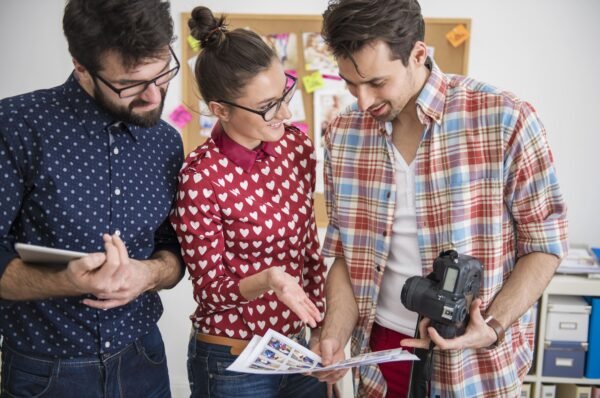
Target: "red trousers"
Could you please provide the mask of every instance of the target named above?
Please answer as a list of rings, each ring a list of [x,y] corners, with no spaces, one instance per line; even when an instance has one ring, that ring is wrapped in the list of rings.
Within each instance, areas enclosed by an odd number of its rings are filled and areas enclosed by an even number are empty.
[[[379,364],[380,369],[387,384],[387,393],[386,398],[403,398],[408,397],[408,391],[410,380],[412,361],[398,361]],[[370,346],[372,351],[378,351],[400,347],[400,341],[406,338],[412,338],[412,336],[407,336],[374,323],[370,340]]]

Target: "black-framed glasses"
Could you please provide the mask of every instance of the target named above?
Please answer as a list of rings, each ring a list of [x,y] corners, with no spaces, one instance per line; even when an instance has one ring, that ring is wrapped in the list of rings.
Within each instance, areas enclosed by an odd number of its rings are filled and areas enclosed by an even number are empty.
[[[154,84],[160,86],[164,85],[173,79],[177,74],[180,68],[180,63],[170,45],[169,49],[174,60],[175,60],[176,66],[165,72],[150,80],[141,82],[122,88],[116,88],[108,81],[97,74],[92,74],[92,76],[96,77],[121,98],[133,97],[142,93],[147,89],[149,85]]]
[[[289,104],[296,90],[297,84],[297,78],[293,76],[286,73],[286,89],[282,97],[276,100],[264,110],[258,110],[252,109],[229,101],[223,100],[219,100],[215,102],[226,104],[232,106],[260,115],[267,122],[271,121],[276,115],[279,111],[283,102]]]

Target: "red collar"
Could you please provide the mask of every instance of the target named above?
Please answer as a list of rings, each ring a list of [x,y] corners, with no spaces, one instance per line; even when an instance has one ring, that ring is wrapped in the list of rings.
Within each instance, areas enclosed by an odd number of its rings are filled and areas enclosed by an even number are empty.
[[[223,129],[221,123],[217,122],[213,128],[211,133],[211,137],[215,143],[220,152],[230,160],[247,172],[250,172],[256,161],[264,159],[268,156],[278,157],[274,149],[274,143],[270,142],[263,142],[256,148],[252,150],[248,149],[229,138]]]

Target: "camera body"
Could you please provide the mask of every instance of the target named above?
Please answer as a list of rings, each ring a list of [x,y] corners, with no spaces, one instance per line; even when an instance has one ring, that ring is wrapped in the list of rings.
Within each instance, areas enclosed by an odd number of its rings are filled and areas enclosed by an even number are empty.
[[[418,276],[410,277],[404,284],[401,294],[401,302],[408,309],[430,319],[430,323],[443,338],[453,338],[464,334],[469,318],[468,314],[472,300],[478,296],[481,284],[482,270],[482,263],[474,257],[459,254],[454,250],[449,250],[441,253],[433,262],[433,271],[426,278]]]

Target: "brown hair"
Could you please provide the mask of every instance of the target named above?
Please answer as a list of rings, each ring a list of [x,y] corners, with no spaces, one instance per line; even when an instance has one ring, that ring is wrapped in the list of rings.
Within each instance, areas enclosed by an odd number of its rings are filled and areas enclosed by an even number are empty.
[[[217,20],[209,8],[202,6],[195,7],[188,22],[192,37],[200,41],[202,50],[199,55],[195,67],[195,76],[201,94],[205,102],[223,100],[231,101],[240,96],[243,88],[249,80],[268,68],[276,57],[275,52],[261,38],[257,33],[244,29],[236,29],[228,32],[224,15]]]
[[[160,0],[70,0],[66,3],[63,19],[63,28],[71,55],[75,59],[89,71],[94,74],[100,70],[102,58],[107,51],[115,51],[121,56],[125,67],[131,67],[146,59],[159,58],[165,56],[169,52],[164,48],[174,40],[173,31],[173,23],[170,12],[170,3]]]
[[[381,40],[389,46],[392,59],[400,59],[406,67],[411,52],[416,42],[424,40],[424,22],[419,3],[415,0],[332,0],[323,14],[323,22],[322,35],[336,58],[342,57],[351,59],[354,63],[353,54],[374,41]]]

